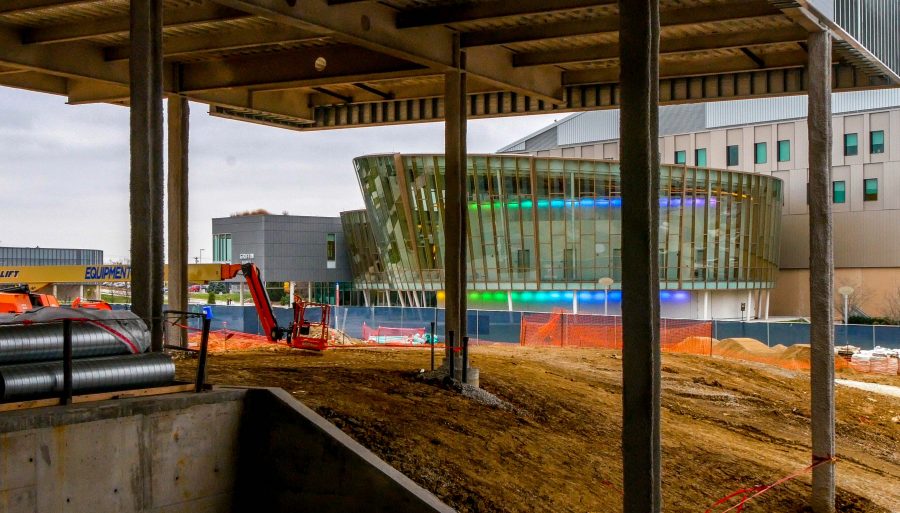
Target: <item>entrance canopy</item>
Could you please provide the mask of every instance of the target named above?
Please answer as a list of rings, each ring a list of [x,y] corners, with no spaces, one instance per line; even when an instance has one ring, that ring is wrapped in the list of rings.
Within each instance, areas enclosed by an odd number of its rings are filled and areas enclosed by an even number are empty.
[[[616,0],[537,0],[461,2],[446,0],[163,0],[164,91],[209,105],[211,115],[303,130],[442,120],[444,116],[444,72],[454,68],[454,41],[466,52],[469,118],[615,107],[619,99],[618,7]],[[900,58],[893,30],[870,22],[900,19],[900,8],[892,2],[870,2],[878,8],[839,0],[660,0],[660,101],[670,103],[804,93],[807,87],[807,34],[824,26],[833,33],[834,90],[899,85]],[[129,0],[5,0],[0,3],[0,85],[65,95],[72,104],[100,102],[128,104]]]

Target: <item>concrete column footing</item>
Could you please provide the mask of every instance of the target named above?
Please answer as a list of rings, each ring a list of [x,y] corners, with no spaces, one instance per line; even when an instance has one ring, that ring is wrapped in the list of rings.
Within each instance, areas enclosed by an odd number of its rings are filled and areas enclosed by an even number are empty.
[[[480,388],[480,369],[468,366],[466,374],[467,376],[466,384],[479,388]],[[463,376],[460,364],[461,360],[457,360],[454,372],[453,379],[459,382],[463,382],[462,378]],[[449,374],[449,363],[446,357],[445,357],[442,362],[440,367],[437,369],[445,374]]]

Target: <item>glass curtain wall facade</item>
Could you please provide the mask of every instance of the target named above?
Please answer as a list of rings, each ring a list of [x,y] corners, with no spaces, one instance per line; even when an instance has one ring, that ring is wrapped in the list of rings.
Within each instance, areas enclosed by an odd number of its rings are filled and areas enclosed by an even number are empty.
[[[388,279],[381,262],[379,254],[369,222],[366,210],[355,210],[340,213],[342,228],[347,246],[354,286],[361,290],[386,290],[390,288]]]
[[[612,161],[503,155],[469,155],[468,160],[467,198],[468,206],[468,288],[477,291],[597,290],[600,278],[613,278],[613,290],[621,287],[621,208],[619,163]],[[772,288],[778,266],[778,242],[782,201],[782,184],[779,179],[757,174],[665,164],[660,168],[660,193],[659,260],[661,289],[678,290],[742,289]],[[443,290],[444,159],[442,155],[393,155],[364,156],[353,160],[366,205],[367,219],[345,219],[352,258],[361,263],[353,275],[376,283],[382,280],[393,290]],[[378,279],[369,278],[373,257],[354,254],[374,242],[380,261]],[[362,222],[369,227],[371,238],[363,234]]]

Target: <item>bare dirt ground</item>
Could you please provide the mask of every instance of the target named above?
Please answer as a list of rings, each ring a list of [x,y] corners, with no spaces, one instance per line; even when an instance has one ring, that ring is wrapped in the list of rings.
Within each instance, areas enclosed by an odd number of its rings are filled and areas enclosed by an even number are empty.
[[[285,348],[209,356],[209,381],[213,383],[282,387],[460,512],[621,512],[621,353],[615,351],[487,346],[472,349],[473,365],[481,369],[483,387],[508,403],[504,408],[483,405],[444,387],[418,378],[418,369],[430,367],[427,350],[337,349],[317,355]],[[741,488],[768,484],[809,464],[809,385],[805,374],[766,365],[706,357],[672,354],[663,356],[663,418],[664,509],[668,512],[703,512],[719,498]],[[845,387],[837,387],[838,509],[844,512],[900,512],[900,424],[891,420],[900,414],[900,399]],[[768,492],[744,508],[746,512],[801,512],[809,492],[809,478],[808,474]],[[191,379],[195,362],[179,361],[179,378]]]

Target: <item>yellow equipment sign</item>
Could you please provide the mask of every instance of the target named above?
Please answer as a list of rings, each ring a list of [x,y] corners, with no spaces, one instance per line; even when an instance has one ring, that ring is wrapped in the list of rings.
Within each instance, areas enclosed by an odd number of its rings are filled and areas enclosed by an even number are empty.
[[[73,265],[49,266],[0,266],[0,284],[28,284],[32,286],[42,286],[49,283],[74,283],[95,284],[111,282],[131,282],[131,268],[127,265],[113,264],[111,265],[89,265],[85,266]],[[194,283],[205,283],[221,280],[221,264],[188,264],[188,281]],[[168,273],[168,265],[164,271]]]

